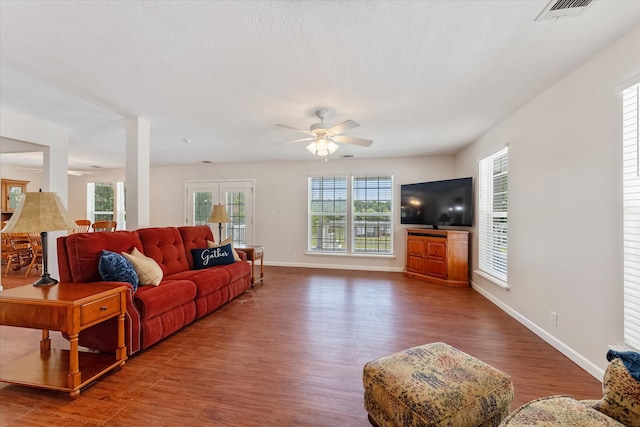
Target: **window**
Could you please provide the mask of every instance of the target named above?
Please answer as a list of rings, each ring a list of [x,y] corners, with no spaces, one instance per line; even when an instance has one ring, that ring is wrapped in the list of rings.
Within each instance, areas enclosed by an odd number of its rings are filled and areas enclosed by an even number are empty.
[[[372,176],[364,175],[354,176],[342,175],[340,176],[319,176],[309,177],[308,201],[309,205],[309,234],[308,251],[323,253],[392,254],[392,220],[393,180],[391,176]]]
[[[391,253],[392,193],[392,181],[390,176],[366,176],[352,178],[353,198],[353,251],[359,253]]]
[[[478,225],[479,241],[479,267],[481,271],[507,283],[507,254],[508,208],[508,148],[506,147],[500,151],[489,156],[479,162],[479,221]]]
[[[636,349],[640,349],[640,190],[639,123],[640,85],[637,84],[623,91],[623,232],[623,263],[624,285],[624,336],[625,344]]]
[[[87,183],[87,212],[88,218],[93,222],[101,220],[116,220],[118,229],[126,229],[125,201],[126,193],[124,182],[106,182],[102,183]]]

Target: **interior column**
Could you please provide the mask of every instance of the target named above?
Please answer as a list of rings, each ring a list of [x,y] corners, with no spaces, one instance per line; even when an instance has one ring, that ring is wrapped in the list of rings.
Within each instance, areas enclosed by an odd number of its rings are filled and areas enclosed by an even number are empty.
[[[127,118],[126,147],[126,228],[132,230],[150,226],[150,121],[138,117]]]

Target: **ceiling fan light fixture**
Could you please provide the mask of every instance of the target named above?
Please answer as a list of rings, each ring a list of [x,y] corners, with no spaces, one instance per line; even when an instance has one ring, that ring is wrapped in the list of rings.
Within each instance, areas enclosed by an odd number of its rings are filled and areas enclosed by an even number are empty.
[[[306,146],[306,148],[311,154],[316,155],[317,150],[316,147],[316,143],[317,142],[313,141],[311,143]]]
[[[335,143],[331,140],[329,140],[327,144],[327,148],[329,152],[329,154],[332,154],[338,149],[339,145]]]
[[[337,150],[339,146],[331,140],[323,136],[320,136],[305,147],[311,154],[316,155],[321,157],[325,157],[333,153]]]

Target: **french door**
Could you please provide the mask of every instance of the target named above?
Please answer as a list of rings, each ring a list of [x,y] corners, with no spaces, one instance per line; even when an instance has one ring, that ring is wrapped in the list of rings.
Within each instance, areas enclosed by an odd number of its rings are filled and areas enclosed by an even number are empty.
[[[254,185],[253,181],[228,181],[211,181],[187,182],[187,192],[186,225],[205,225],[210,216],[214,205],[219,204],[224,205],[230,222],[222,224],[221,239],[219,235],[219,224],[209,224],[217,241],[223,240],[232,235],[234,244],[253,244],[253,189]]]

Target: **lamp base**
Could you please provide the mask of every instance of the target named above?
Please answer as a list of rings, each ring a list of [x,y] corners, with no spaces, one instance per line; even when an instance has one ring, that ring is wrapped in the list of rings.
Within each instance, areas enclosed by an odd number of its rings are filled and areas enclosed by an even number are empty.
[[[33,283],[33,286],[40,287],[54,285],[58,283],[58,280],[51,278],[49,274],[45,272],[38,280]]]

